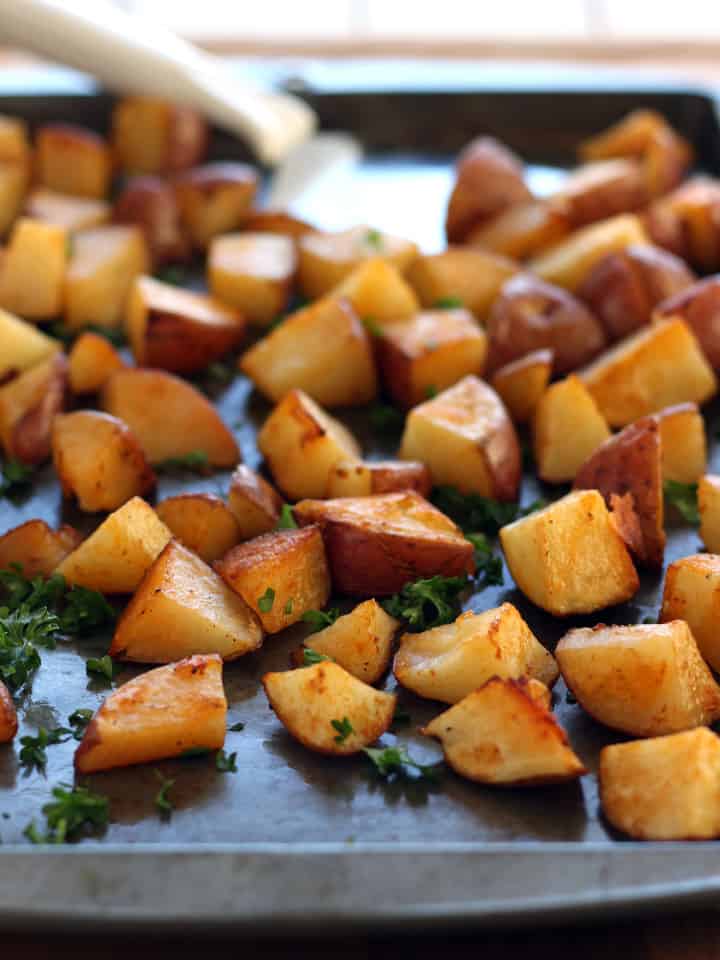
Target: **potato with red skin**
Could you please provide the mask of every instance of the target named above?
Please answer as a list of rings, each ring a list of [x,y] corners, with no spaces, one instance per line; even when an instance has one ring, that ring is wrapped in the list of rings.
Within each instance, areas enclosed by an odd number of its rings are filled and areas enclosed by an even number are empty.
[[[577,228],[615,215],[640,209],[648,202],[649,197],[640,166],[631,160],[615,159],[580,166],[572,172],[553,199],[564,203],[572,228]]]
[[[658,199],[644,213],[645,229],[654,243],[673,252],[701,272],[708,273],[720,269],[720,181],[704,176],[692,177],[671,193]]]
[[[623,338],[651,321],[654,309],[668,298],[674,298],[693,284],[695,276],[688,266],[678,257],[667,251],[651,245],[631,245],[624,250],[608,254],[592,268],[576,292],[577,297],[584,302],[601,323],[610,342]]]
[[[564,238],[571,231],[570,220],[565,202],[552,198],[522,202],[508,208],[470,230],[465,237],[464,243],[515,259],[522,260],[539,253]]]
[[[0,440],[7,457],[31,465],[38,465],[49,458],[51,450],[51,431],[54,418],[64,407],[67,393],[68,363],[64,354],[57,354],[48,360],[26,371],[0,388]]]
[[[108,194],[112,169],[112,159],[108,144],[102,137],[90,129],[72,124],[55,123],[39,126],[35,138],[35,167],[38,182],[43,186],[58,192],[101,200]]]
[[[32,519],[9,530],[0,537],[0,570],[5,570],[16,565],[21,567],[24,576],[30,579],[37,576],[49,577],[66,556],[82,542],[82,535],[70,525],[63,525],[57,531],[50,528],[44,520]]]
[[[17,716],[14,704],[11,696],[6,686],[0,680],[0,744],[11,742],[17,732],[18,726]]]
[[[128,174],[170,174],[190,168],[201,162],[207,150],[208,136],[208,126],[203,116],[191,108],[150,96],[129,96],[120,100],[114,108],[112,118],[112,138],[114,154],[121,169]]]
[[[708,361],[716,370],[720,370],[720,276],[712,276],[700,280],[658,304],[655,311],[657,317],[666,318],[679,316],[683,318],[697,338]]]
[[[154,266],[158,267],[170,262],[188,260],[191,250],[189,240],[182,227],[175,194],[171,185],[158,177],[146,176],[131,179],[116,200],[113,210],[113,222],[137,225],[142,229]]]
[[[553,353],[553,370],[555,374],[565,374],[578,368],[600,353],[605,345],[605,336],[601,326],[585,305],[567,291],[527,274],[519,274],[506,282],[491,309],[487,325],[489,344],[487,367],[491,373],[529,353],[543,349],[551,349]]]
[[[203,250],[214,236],[238,229],[247,219],[256,194],[258,183],[258,172],[249,165],[237,163],[214,163],[190,169],[178,175],[174,181],[174,188],[181,219],[194,247]]]
[[[432,486],[430,471],[426,465],[418,461],[338,461],[330,470],[326,494],[327,498],[368,496],[372,494],[390,493],[405,490],[416,490],[421,496],[428,497]]]
[[[471,229],[508,208],[531,199],[532,195],[523,178],[523,165],[519,158],[500,142],[490,137],[479,137],[468,144],[459,155],[456,165],[456,181],[449,200],[446,218],[446,234],[449,243],[462,243]]]

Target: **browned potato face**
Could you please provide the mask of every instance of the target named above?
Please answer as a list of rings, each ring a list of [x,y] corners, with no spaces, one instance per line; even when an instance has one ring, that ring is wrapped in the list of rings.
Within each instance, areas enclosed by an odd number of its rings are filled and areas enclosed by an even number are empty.
[[[178,172],[192,167],[201,162],[207,149],[208,132],[207,123],[201,115],[190,108],[148,96],[132,96],[121,99],[113,110],[112,125],[112,136],[114,153],[121,169],[129,174],[157,174]]]
[[[365,259],[330,292],[329,298],[336,299],[341,298],[349,302],[359,317],[373,322],[380,330],[410,318],[420,310],[420,303],[414,291],[402,274],[399,268],[389,261],[380,257],[376,257],[369,259]]]
[[[0,386],[17,374],[33,367],[60,351],[62,347],[60,342],[44,334],[32,324],[24,322],[7,311],[0,309],[0,343],[2,347],[0,354]]]
[[[556,196],[558,200],[564,202],[568,216],[573,227],[580,227],[619,214],[639,209],[648,202],[648,193],[641,168],[636,162],[620,159],[592,163],[578,168],[571,173]]]
[[[648,233],[654,243],[671,251],[702,272],[711,272],[720,268],[720,231],[717,226],[720,213],[720,182],[708,177],[699,176],[688,180],[672,193],[656,201],[645,213],[645,225]]]
[[[429,497],[432,485],[430,472],[425,464],[418,461],[340,461],[332,467],[329,475],[327,493],[327,498],[346,497],[357,497],[408,490],[416,490],[421,496]]]
[[[105,140],[93,131],[86,128],[70,124],[47,124],[37,129],[35,143],[35,165],[38,182],[45,187],[63,193],[96,199],[104,199],[108,192],[112,170],[112,164],[110,150]]]
[[[104,225],[111,217],[111,207],[108,202],[70,195],[38,187],[31,191],[25,200],[25,213],[32,218],[63,227],[71,233],[81,230]]]
[[[470,230],[507,208],[531,199],[532,195],[523,180],[523,167],[519,158],[500,142],[490,137],[480,137],[468,144],[459,155],[456,166],[457,178],[449,201],[446,219],[446,234],[449,243],[463,243]]]
[[[46,361],[23,373],[0,389],[0,439],[7,456],[29,464],[40,464],[50,456],[52,423],[54,418],[64,407],[67,391],[67,376],[68,364],[64,354],[56,354]]]
[[[258,178],[255,168],[239,163],[215,163],[191,169],[180,175],[173,181],[181,220],[194,246],[204,250],[213,236],[235,230],[246,221],[256,194]]]
[[[14,737],[18,728],[17,716],[14,704],[11,696],[6,686],[0,680],[0,744],[10,742]]]
[[[40,321],[58,316],[63,308],[64,286],[68,255],[67,232],[63,227],[21,217],[14,225],[7,245],[0,260],[0,306],[25,318]],[[37,269],[41,262],[42,270]]]
[[[679,316],[683,318],[696,336],[709,362],[716,370],[720,369],[720,276],[706,278],[684,288],[674,295],[668,293],[668,299],[664,299],[656,308],[656,316],[664,318]]]
[[[506,282],[491,309],[487,326],[489,341],[488,369],[493,371],[533,351],[544,349],[552,349],[554,373],[563,374],[575,370],[596,356],[606,344],[602,328],[596,319],[583,304],[570,293],[527,274],[520,274]]]
[[[75,394],[92,393],[97,392],[114,372],[127,366],[122,358],[106,337],[92,332],[85,332],[75,340],[68,356],[69,368],[69,383],[71,391]]]
[[[497,369],[491,380],[491,385],[496,391],[507,408],[514,423],[525,423],[530,419],[549,383],[553,364],[553,350],[541,349],[527,354]]]
[[[435,308],[441,300],[456,299],[479,319],[484,319],[505,282],[520,270],[519,265],[509,258],[477,248],[453,246],[439,253],[419,255],[407,270],[407,280],[416,293],[423,307]]]
[[[285,211],[279,210],[254,210],[249,212],[244,224],[245,229],[251,232],[262,232],[277,233],[289,236],[296,240],[307,233],[315,232],[316,228],[307,222]]]
[[[663,478],[683,483],[697,483],[705,472],[707,464],[707,444],[704,418],[695,403],[682,403],[665,408],[654,415],[659,425],[661,442]]]
[[[338,592],[358,596],[390,595],[400,590],[409,581],[434,575],[453,576],[474,572],[473,548],[452,521],[412,490],[406,492],[329,500],[302,500],[294,509],[295,518],[301,526],[317,523],[321,526],[334,587]]]
[[[275,529],[280,515],[282,500],[271,484],[244,464],[240,464],[236,468],[231,478],[228,500],[228,507],[234,516],[238,525],[241,540],[248,540]]]
[[[305,639],[304,646],[330,658],[354,676],[368,684],[376,683],[388,668],[392,653],[393,639],[400,623],[385,612],[375,599],[371,599],[359,604],[349,613],[340,617],[331,625]]]
[[[464,242],[517,260],[522,260],[540,252],[564,238],[570,230],[569,218],[563,201],[531,200],[508,208],[468,232]]]
[[[667,298],[678,299],[675,295],[693,285],[694,274],[681,259],[665,250],[649,245],[633,245],[622,251],[611,253],[593,267],[577,291],[577,295],[601,322],[610,343],[619,339],[650,323],[655,307]]]
[[[703,657],[716,672],[720,667],[720,636],[717,629],[717,619],[720,612],[720,556],[713,553],[704,553],[685,557],[670,564],[666,573],[660,618],[663,622],[681,619],[687,623]]]
[[[176,198],[171,185],[160,177],[146,176],[132,179],[115,201],[113,216],[114,222],[132,224],[142,228],[154,266],[159,266],[168,262],[186,260],[190,253],[190,243],[181,226]]]
[[[239,524],[227,505],[217,496],[205,493],[189,493],[170,497],[158,503],[156,509],[157,514],[177,539],[207,563],[211,563],[220,558],[241,540]]]
[[[208,287],[215,297],[241,311],[251,323],[260,326],[267,326],[286,310],[290,299],[297,262],[295,246],[291,238],[279,234],[265,233],[254,234],[245,231],[215,237],[210,244],[206,266]]]
[[[0,159],[0,236],[4,236],[12,225],[22,209],[29,179],[29,169],[25,163],[15,162],[5,162]]]
[[[43,520],[35,519],[26,522],[10,530],[0,538],[0,570],[5,570],[14,565],[20,566],[25,577],[50,576],[58,565],[82,540],[82,535],[68,525],[63,525],[58,531],[52,530]]]
[[[6,115],[0,115],[0,161],[4,163],[25,161],[29,155],[30,147],[26,122],[18,117]]]

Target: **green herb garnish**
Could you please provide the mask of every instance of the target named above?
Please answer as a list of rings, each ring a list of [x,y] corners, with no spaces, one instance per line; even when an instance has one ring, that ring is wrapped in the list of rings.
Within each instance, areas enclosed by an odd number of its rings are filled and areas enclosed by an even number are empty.
[[[377,338],[382,337],[383,333],[382,328],[374,318],[370,317],[363,317],[362,322],[367,332],[373,337]]]
[[[219,749],[216,754],[215,761],[216,768],[219,772],[226,773],[234,773],[238,772],[236,761],[237,753],[235,752],[228,754],[227,755],[223,749]]]
[[[258,609],[264,613],[269,613],[273,608],[275,597],[275,592],[273,588],[268,587],[265,592],[257,601]]]
[[[289,598],[286,602],[284,606],[283,611],[284,615],[289,616],[292,614],[293,606],[293,599]]]
[[[163,472],[170,472],[185,471],[206,474],[212,471],[208,456],[204,451],[196,450],[180,456],[169,458],[156,465],[156,469]]]
[[[425,395],[427,399],[434,399],[438,394],[438,389],[433,385],[428,385],[425,389]]]
[[[11,459],[5,461],[2,467],[2,477],[0,480],[0,497],[10,497],[27,493],[31,485],[34,472],[34,468],[24,464],[17,460]]]
[[[245,728],[245,723],[241,721],[238,721],[229,728],[231,732],[242,732]]]
[[[21,764],[31,770],[35,767],[43,773],[47,763],[46,747],[65,742],[72,736],[72,732],[69,728],[60,727],[50,730],[40,727],[36,736],[23,736],[20,740],[21,748],[19,756]]]
[[[339,608],[330,608],[326,611],[318,610],[309,610],[304,612],[301,619],[305,622],[311,625],[313,633],[318,632],[333,624],[339,618],[340,614]]]
[[[206,747],[196,746],[194,747],[190,747],[184,750],[180,755],[181,759],[193,758],[197,757],[206,756],[212,751]]]
[[[502,585],[504,581],[502,558],[494,552],[486,536],[481,533],[467,533],[465,538],[473,544],[476,564],[476,578],[480,586]]]
[[[442,767],[442,763],[427,765],[419,764],[410,757],[405,746],[394,746],[383,748],[363,748],[363,752],[370,759],[379,775],[387,779],[400,776],[413,780],[422,779],[437,780]]]
[[[445,296],[447,297],[442,297],[435,301],[434,306],[435,309],[451,309],[462,308],[464,304],[463,300],[456,296]]]
[[[376,403],[369,409],[368,416],[368,420],[371,426],[376,432],[386,434],[394,434],[402,431],[404,424],[404,416],[398,409],[388,404]]]
[[[334,719],[330,721],[333,728],[338,734],[333,738],[336,743],[341,744],[355,731],[350,721],[346,715],[340,720]]]
[[[674,506],[688,524],[695,526],[699,525],[700,519],[697,496],[699,486],[695,483],[687,484],[667,479],[663,482],[663,489],[666,500]]]
[[[332,658],[328,656],[318,652],[311,648],[305,647],[303,650],[303,667],[311,666],[324,661],[332,661]]]
[[[37,647],[54,648],[60,629],[59,618],[45,607],[31,609],[24,603],[11,612],[7,607],[0,607],[0,677],[14,693],[20,690],[31,678],[40,666],[41,662]]]
[[[381,232],[376,229],[370,229],[366,232],[364,240],[367,245],[381,251],[383,245],[383,237]]]
[[[90,828],[96,831],[107,825],[109,814],[109,803],[107,798],[94,793],[82,786],[72,787],[67,784],[61,784],[52,790],[53,801],[43,806],[42,811],[46,817],[48,831],[43,834],[36,827],[34,821],[25,829],[24,835],[33,843],[62,844],[79,838],[83,831]]]
[[[279,518],[276,526],[276,530],[296,529],[298,526],[294,518],[291,505],[287,503],[284,503],[281,509]]]
[[[469,582],[466,576],[450,577],[437,575],[427,579],[421,579],[405,585],[400,592],[381,601],[383,608],[392,616],[405,620],[414,631],[421,631],[452,622],[459,613],[459,595]]]
[[[69,715],[68,719],[68,723],[72,730],[74,740],[81,741],[87,728],[95,713],[91,709],[79,708]]]
[[[62,631],[74,635],[82,634],[109,623],[115,621],[115,612],[103,595],[98,591],[79,586],[74,586],[65,593],[65,606],[60,616],[60,620]]]
[[[175,780],[165,778],[159,770],[154,771],[161,785],[159,790],[154,799],[154,804],[160,813],[165,818],[169,818],[173,810],[174,806],[168,795],[169,791],[175,785]]]
[[[154,275],[156,279],[160,280],[161,282],[175,286],[182,286],[186,281],[186,273],[183,268],[177,265],[171,265],[160,268],[156,271]]]
[[[107,654],[100,658],[89,658],[86,663],[86,673],[94,678],[104,678],[109,684],[113,680],[115,676],[121,669],[119,665],[114,662],[110,656]]]
[[[474,532],[481,532],[490,537],[496,535],[501,527],[544,506],[544,501],[539,500],[522,509],[517,503],[507,503],[480,496],[476,493],[463,493],[453,486],[438,486],[433,489],[431,499],[435,506],[452,519],[465,531]]]

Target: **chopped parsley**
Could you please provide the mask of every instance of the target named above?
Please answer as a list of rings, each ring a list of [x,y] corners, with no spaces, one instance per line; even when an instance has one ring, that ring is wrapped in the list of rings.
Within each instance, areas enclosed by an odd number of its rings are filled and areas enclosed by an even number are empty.
[[[340,617],[340,610],[337,608],[331,608],[326,611],[318,610],[309,610],[304,612],[301,619],[305,622],[311,625],[313,633],[318,632],[333,624]]]
[[[156,469],[162,472],[173,472],[184,471],[205,474],[211,472],[211,467],[208,456],[204,451],[196,450],[183,455],[169,458],[156,465]]]
[[[298,526],[293,514],[291,505],[285,502],[282,506],[276,528],[278,530],[296,529]]]
[[[238,721],[229,728],[231,732],[242,732],[245,728],[245,723],[241,721]]]
[[[370,407],[368,414],[368,420],[371,426],[376,432],[386,434],[394,434],[402,431],[404,424],[404,416],[398,409],[391,405],[381,403],[377,403]]]
[[[268,587],[263,595],[257,599],[258,609],[264,613],[269,613],[273,607],[276,593],[273,588]]]
[[[50,730],[40,727],[36,736],[23,736],[20,740],[21,748],[19,756],[21,764],[30,770],[36,768],[43,773],[47,763],[46,747],[65,742],[74,734],[69,728],[60,727]]]
[[[292,614],[293,606],[293,599],[289,598],[286,602],[284,606],[283,611],[284,615],[289,616]]]
[[[346,715],[340,720],[334,719],[330,721],[331,725],[338,734],[334,737],[334,741],[339,744],[343,744],[350,735],[355,732],[351,722]]]
[[[237,755],[236,751],[227,755],[224,750],[221,749],[216,752],[215,761],[216,768],[219,772],[226,773],[234,773],[238,772],[236,761]]]
[[[410,757],[405,746],[399,745],[383,748],[363,748],[363,751],[373,764],[378,775],[386,779],[401,777],[413,780],[424,779],[436,781],[442,768],[442,763],[426,765],[419,764]]]
[[[374,248],[380,251],[383,247],[383,237],[381,232],[376,229],[369,229],[366,233],[364,238],[366,245]]]
[[[688,524],[695,526],[699,525],[700,519],[697,496],[698,488],[697,483],[686,484],[667,479],[663,482],[663,489],[666,500],[674,506]]]
[[[324,654],[318,652],[311,648],[305,647],[303,650],[303,667],[311,666],[324,661],[332,661],[332,658]]]
[[[421,631],[452,622],[460,612],[459,595],[469,582],[466,576],[450,577],[437,575],[427,579],[421,579],[405,585],[400,592],[381,601],[383,608],[392,616],[406,621],[412,630]]]
[[[657,623],[655,622],[657,622],[655,618],[651,616],[647,616],[642,619],[641,624],[644,625],[652,625]]]
[[[11,497],[21,495],[28,492],[31,485],[34,472],[34,468],[14,459],[4,461],[2,468],[2,476],[0,480],[0,497]]]
[[[175,785],[175,780],[165,778],[160,771],[155,770],[155,774],[160,782],[160,788],[154,799],[154,804],[160,813],[165,818],[169,818],[174,807],[172,802],[168,795],[170,790]]]
[[[181,267],[177,265],[171,265],[160,268],[156,271],[154,275],[156,279],[160,280],[161,282],[175,286],[182,286],[186,281],[186,271]]]
[[[428,385],[425,389],[425,395],[427,399],[434,399],[438,394],[438,390],[436,386],[432,385]]]
[[[111,683],[115,676],[121,669],[119,665],[114,662],[110,656],[107,654],[100,658],[89,658],[86,663],[86,671],[88,675],[94,678],[103,679],[109,683]]]
[[[12,612],[6,607],[0,607],[0,680],[4,681],[11,691],[17,692],[29,681],[40,666],[41,660],[37,647],[54,648],[60,628],[60,624],[57,616],[45,607],[33,609],[23,603]]]
[[[433,504],[440,510],[457,523],[464,531],[481,532],[489,536],[495,536],[500,528],[521,517],[540,509],[546,504],[539,499],[523,509],[518,504],[502,502],[473,493],[464,494],[455,487],[442,485],[434,488],[431,497]]]
[[[23,833],[32,843],[62,844],[80,838],[81,834],[88,830],[98,831],[107,825],[109,814],[109,802],[106,797],[93,793],[85,787],[61,784],[52,790],[54,800],[43,806],[42,811],[45,815],[47,823],[47,832],[41,833],[32,821]]]
[[[373,337],[378,338],[382,337],[383,333],[382,328],[377,321],[372,317],[363,317],[362,322],[367,332]]]
[[[466,533],[466,539],[471,542],[474,548],[476,567],[476,578],[480,586],[502,585],[504,581],[502,560],[500,556],[494,552],[486,536],[482,533]]]
[[[462,308],[464,304],[463,300],[456,296],[446,296],[438,299],[434,304],[434,309],[453,309]]]
[[[74,586],[65,593],[65,606],[60,616],[60,622],[63,632],[75,635],[86,633],[115,620],[115,612],[103,595],[98,591],[79,586]]]
[[[68,720],[68,725],[72,728],[73,739],[81,741],[87,728],[94,715],[92,710],[84,708],[79,708],[69,715]]]

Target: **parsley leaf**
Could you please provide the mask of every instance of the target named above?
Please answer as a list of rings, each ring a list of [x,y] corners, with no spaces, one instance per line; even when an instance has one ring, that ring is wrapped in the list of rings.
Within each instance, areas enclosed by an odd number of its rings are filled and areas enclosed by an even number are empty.
[[[230,731],[237,732],[242,732],[245,728],[245,723],[241,721],[238,721],[230,727]]]
[[[462,308],[464,304],[463,300],[456,296],[446,296],[438,299],[434,304],[434,309],[451,309]]]
[[[159,269],[154,273],[155,278],[164,283],[176,286],[182,286],[186,281],[186,271],[181,267],[177,265],[169,265]]]
[[[17,460],[11,459],[5,461],[2,467],[2,477],[0,480],[0,497],[4,496],[9,497],[27,492],[32,482],[34,472],[34,468],[26,465]]]
[[[438,389],[433,385],[428,385],[425,389],[425,395],[427,399],[434,399],[438,394]]]
[[[155,770],[156,776],[160,782],[160,788],[154,799],[154,805],[165,819],[170,817],[174,806],[168,795],[169,791],[175,784],[175,780],[165,778],[160,771]]]
[[[6,605],[10,611],[15,611],[22,605],[31,610],[35,610],[43,607],[54,609],[59,602],[65,591],[65,581],[63,575],[55,574],[46,579],[38,576],[30,580],[24,577],[21,566],[13,563],[9,569],[0,571],[0,582],[4,588],[7,595]]]
[[[382,337],[383,333],[382,328],[376,320],[372,317],[363,317],[362,322],[367,332],[373,337],[378,338]]]
[[[55,614],[43,607],[33,610],[23,603],[16,609],[11,611],[6,607],[0,608],[0,677],[14,693],[29,681],[41,664],[37,646],[53,649],[60,629],[59,620]]]
[[[276,593],[273,588],[268,587],[263,595],[257,599],[258,609],[264,613],[269,613],[273,607]]]
[[[316,610],[309,610],[304,612],[301,619],[305,622],[311,625],[313,633],[318,632],[333,624],[341,614],[339,608],[330,608],[326,611]]]
[[[451,486],[439,486],[434,488],[431,499],[435,506],[457,523],[463,530],[481,532],[493,537],[501,527],[515,520],[519,514],[519,506],[515,503],[506,503],[483,497],[476,493],[465,494]]]
[[[79,708],[69,715],[68,719],[68,723],[71,728],[74,739],[80,741],[83,737],[86,729],[95,714],[92,710],[84,708]]]
[[[298,526],[294,518],[291,505],[287,503],[284,503],[281,509],[279,518],[276,526],[276,530],[296,529]]]
[[[403,777],[413,780],[421,779],[436,780],[442,767],[442,763],[427,765],[419,764],[410,757],[405,746],[399,745],[383,748],[362,748],[364,753],[372,762],[379,776],[388,779],[398,777]]]
[[[355,732],[351,722],[346,715],[340,720],[334,719],[330,721],[331,725],[338,734],[334,737],[334,741],[339,744],[342,744],[351,734]]]
[[[99,829],[107,825],[109,814],[109,802],[107,798],[93,793],[84,786],[73,787],[67,784],[61,784],[52,790],[54,800],[43,806],[42,810],[46,817],[48,831],[44,834],[40,833],[33,822],[27,826],[23,834],[33,843],[61,844],[78,838],[83,830],[89,828]]]
[[[437,575],[427,579],[421,579],[405,585],[400,592],[381,601],[383,608],[392,616],[405,620],[414,631],[421,631],[453,621],[459,613],[459,595],[469,582],[466,576],[448,577]]]
[[[72,736],[72,732],[69,728],[60,727],[50,730],[40,727],[36,736],[23,736],[20,740],[21,748],[19,756],[21,764],[31,770],[35,767],[42,772],[45,768],[47,763],[46,747],[52,745],[66,742]]]
[[[303,650],[303,666],[311,666],[324,661],[332,661],[332,658],[316,651],[311,648],[305,647]]]
[[[370,407],[368,414],[368,420],[371,426],[376,432],[386,434],[393,434],[398,433],[403,429],[404,423],[404,416],[398,409],[388,404],[377,403]]]
[[[665,497],[678,511],[686,522],[691,525],[696,526],[700,524],[700,517],[697,498],[698,487],[696,483],[685,484],[668,479],[664,481],[663,488]]]
[[[79,586],[73,586],[65,595],[66,604],[60,616],[61,630],[70,634],[81,634],[108,623],[112,623],[115,619],[115,612],[103,595],[98,591]]]
[[[284,615],[289,616],[292,614],[293,606],[293,598],[289,598],[286,602],[284,606],[283,611]]]
[[[466,539],[472,543],[475,551],[476,573],[476,578],[481,586],[502,585],[504,581],[502,560],[500,556],[494,552],[486,536],[481,533],[466,533]]]
[[[237,773],[238,769],[236,763],[237,753],[235,752],[228,754],[227,755],[223,749],[219,749],[216,754],[215,761],[216,768],[219,772],[226,773]]]
[[[364,238],[366,245],[374,248],[380,251],[383,247],[383,237],[381,232],[376,229],[369,229],[366,233]]]
[[[104,678],[109,684],[113,680],[115,676],[121,669],[119,665],[114,662],[110,656],[107,654],[100,658],[89,658],[86,663],[86,673],[94,678]]]
[[[169,458],[156,465],[156,469],[162,472],[169,472],[186,471],[204,474],[211,472],[211,467],[208,456],[204,451],[198,450],[179,456]]]

